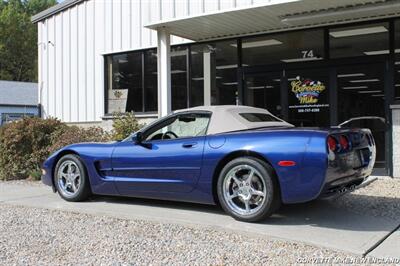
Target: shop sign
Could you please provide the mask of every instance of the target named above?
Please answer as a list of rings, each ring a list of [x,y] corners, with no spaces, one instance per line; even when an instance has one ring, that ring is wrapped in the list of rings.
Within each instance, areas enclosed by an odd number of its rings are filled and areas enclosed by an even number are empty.
[[[323,82],[319,81],[315,81],[311,79],[302,79],[299,75],[296,79],[291,82],[291,91],[296,97],[299,105],[292,105],[288,107],[291,109],[297,109],[298,113],[309,112],[319,112],[321,108],[325,107],[329,107],[329,104],[320,102],[320,95],[327,89]]]

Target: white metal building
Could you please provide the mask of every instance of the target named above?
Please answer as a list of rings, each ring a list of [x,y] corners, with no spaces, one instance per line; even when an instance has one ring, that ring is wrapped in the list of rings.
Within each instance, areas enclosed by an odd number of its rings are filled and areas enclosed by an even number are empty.
[[[393,0],[149,0],[68,0],[34,16],[32,20],[38,27],[39,79],[39,99],[44,117],[57,117],[66,122],[72,123],[106,125],[114,111],[134,111],[140,119],[151,119],[165,115],[172,110],[199,105],[222,104],[243,104],[266,108],[275,114],[299,126],[332,126],[353,117],[372,116],[385,118],[387,125],[376,125],[375,135],[379,146],[378,164],[392,175],[400,176],[400,129],[400,56],[400,1]]]

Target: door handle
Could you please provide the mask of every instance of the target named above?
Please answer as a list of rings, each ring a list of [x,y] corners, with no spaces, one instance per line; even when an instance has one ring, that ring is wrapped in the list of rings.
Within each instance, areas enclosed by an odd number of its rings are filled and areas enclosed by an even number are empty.
[[[191,143],[186,143],[182,144],[182,147],[185,148],[195,148],[193,147],[197,146],[197,142],[189,142]]]

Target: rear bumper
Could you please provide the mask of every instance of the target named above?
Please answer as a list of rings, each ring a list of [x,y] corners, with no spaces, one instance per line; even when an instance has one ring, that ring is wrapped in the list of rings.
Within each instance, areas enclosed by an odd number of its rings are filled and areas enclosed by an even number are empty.
[[[328,157],[328,168],[326,174],[325,182],[319,196],[321,198],[331,197],[332,196],[353,190],[363,182],[372,172],[376,157],[376,151],[374,143],[372,143],[361,148],[355,149],[350,152],[339,154],[330,154]]]
[[[325,184],[325,185],[319,197],[320,198],[329,198],[355,190],[358,186],[362,184],[367,177],[351,176],[352,177],[347,177],[341,178],[332,183]]]

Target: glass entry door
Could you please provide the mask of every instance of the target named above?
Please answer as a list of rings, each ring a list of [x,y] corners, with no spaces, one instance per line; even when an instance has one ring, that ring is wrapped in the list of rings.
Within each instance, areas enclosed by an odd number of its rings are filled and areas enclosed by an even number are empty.
[[[286,72],[286,79],[288,91],[288,122],[301,127],[330,127],[329,96],[329,92],[331,88],[329,86],[329,73],[328,69],[321,68],[319,69],[304,69],[290,70]]]
[[[377,154],[376,168],[387,168],[386,162],[389,146],[387,139],[388,128],[388,122],[385,112],[385,81],[384,64],[370,64],[304,68],[297,68],[283,69],[279,71],[263,71],[262,69],[250,70],[258,72],[245,72],[244,81],[244,104],[267,109],[272,113],[298,127],[325,127],[336,126],[347,121],[342,127],[354,127],[369,128],[372,132],[376,142]]]
[[[340,67],[337,68],[338,100],[338,117],[339,123],[348,122],[343,125],[345,127],[360,127],[369,128],[372,132],[376,143],[377,155],[375,166],[381,168],[385,167],[386,155],[385,149],[386,143],[387,120],[385,116],[384,83],[384,68],[383,64],[366,64],[362,65],[356,65]]]

